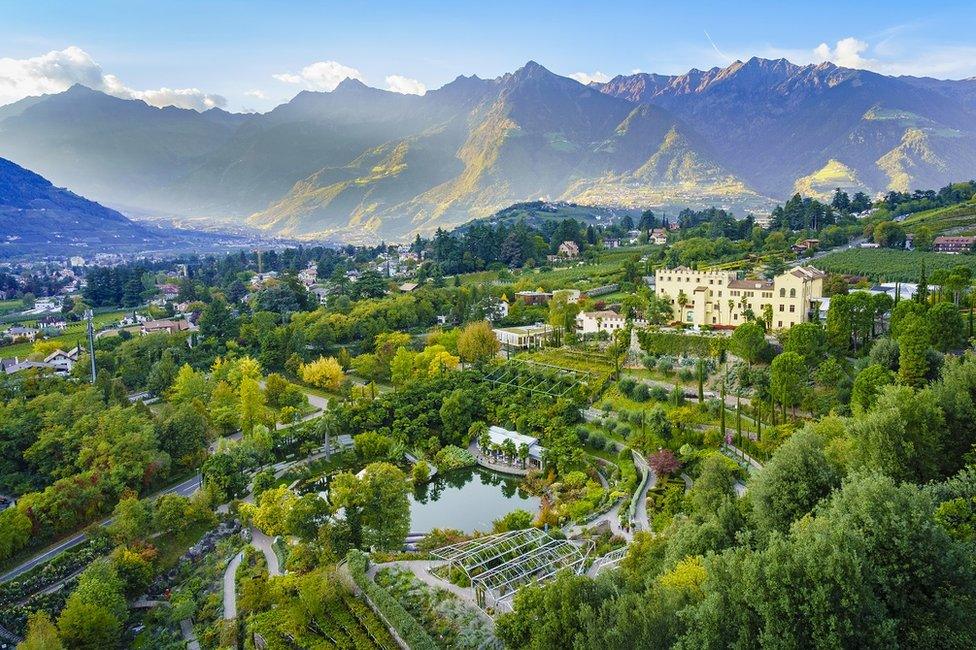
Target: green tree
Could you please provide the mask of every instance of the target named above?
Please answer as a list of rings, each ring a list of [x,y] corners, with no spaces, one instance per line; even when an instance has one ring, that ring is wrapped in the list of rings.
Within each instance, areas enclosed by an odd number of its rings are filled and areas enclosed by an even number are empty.
[[[878,364],[871,364],[860,371],[856,377],[852,388],[850,404],[855,415],[861,414],[872,409],[876,402],[877,398],[884,386],[894,383],[894,376],[890,371]]]
[[[457,346],[459,356],[463,362],[478,364],[489,361],[496,356],[500,348],[500,344],[493,332],[489,323],[485,321],[479,321],[467,325],[458,337]]]
[[[804,399],[808,386],[808,371],[803,357],[794,352],[785,352],[775,357],[770,368],[770,392],[782,406],[784,410],[788,407],[795,409]]]
[[[850,435],[853,442],[853,462],[855,466],[883,473],[896,479],[921,483],[938,478],[940,462],[948,432],[945,428],[944,417],[936,396],[931,390],[918,391],[908,386],[887,386],[881,391],[873,410],[852,422]]]
[[[965,332],[965,322],[959,309],[955,304],[948,302],[941,302],[932,306],[927,312],[926,319],[932,346],[943,352],[960,348],[964,344]]]
[[[107,529],[116,542],[122,544],[127,544],[139,539],[143,539],[152,532],[153,514],[151,505],[146,501],[134,497],[122,498],[116,505],[113,512],[113,520]]]
[[[750,480],[749,489],[754,518],[759,528],[768,531],[788,532],[790,525],[813,509],[816,504],[840,484],[840,474],[824,454],[824,441],[815,433],[802,431],[791,436],[776,452],[763,469]]]
[[[795,324],[788,332],[783,348],[783,352],[794,352],[802,356],[808,365],[812,367],[818,365],[827,353],[827,339],[825,330],[817,323],[808,322]]]
[[[192,467],[199,461],[205,450],[207,440],[208,424],[206,418],[194,405],[183,403],[173,407],[167,408],[157,427],[157,434],[160,448],[167,453],[174,462],[185,467]]]
[[[30,615],[27,625],[27,631],[23,641],[17,645],[17,650],[65,650],[60,638],[57,629],[48,613],[43,610],[36,610]]]
[[[747,322],[736,327],[730,339],[730,348],[732,352],[752,365],[762,359],[768,347],[762,326],[754,322]]]
[[[912,313],[906,316],[900,324],[898,337],[899,349],[899,380],[903,383],[910,386],[920,386],[925,382],[929,369],[928,351],[930,338],[929,325],[924,316]]]

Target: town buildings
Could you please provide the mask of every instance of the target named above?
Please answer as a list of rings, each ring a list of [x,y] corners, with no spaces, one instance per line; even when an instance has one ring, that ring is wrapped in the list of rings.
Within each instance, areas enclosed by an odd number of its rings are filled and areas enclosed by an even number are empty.
[[[746,321],[749,313],[758,318],[772,308],[772,328],[785,329],[797,323],[809,321],[823,295],[823,280],[825,273],[812,267],[795,267],[769,280],[739,279],[735,271],[698,271],[683,266],[672,269],[658,269],[655,273],[655,294],[672,304],[675,320],[694,326],[736,326]]]
[[[976,242],[976,237],[972,236],[943,236],[934,237],[932,250],[935,252],[960,254],[958,253],[967,253],[972,251]]]

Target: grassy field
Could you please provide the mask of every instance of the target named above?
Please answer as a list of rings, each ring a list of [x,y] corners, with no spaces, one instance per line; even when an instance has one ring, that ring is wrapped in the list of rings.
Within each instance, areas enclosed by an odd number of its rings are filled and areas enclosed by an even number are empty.
[[[877,281],[892,281],[913,282],[918,280],[923,262],[928,273],[941,268],[949,269],[959,265],[965,266],[976,272],[976,256],[887,249],[862,249],[858,248],[833,253],[813,262],[814,266],[829,272],[862,275]]]

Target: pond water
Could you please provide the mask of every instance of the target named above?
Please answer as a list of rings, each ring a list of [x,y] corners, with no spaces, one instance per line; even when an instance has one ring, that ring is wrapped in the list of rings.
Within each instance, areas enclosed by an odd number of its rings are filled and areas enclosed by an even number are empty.
[[[447,473],[420,487],[410,495],[411,532],[427,532],[435,528],[453,528],[468,533],[479,531],[490,532],[493,520],[517,509],[525,510],[534,514],[538,512],[542,500],[519,488],[520,478],[502,475],[482,468],[470,468]]]

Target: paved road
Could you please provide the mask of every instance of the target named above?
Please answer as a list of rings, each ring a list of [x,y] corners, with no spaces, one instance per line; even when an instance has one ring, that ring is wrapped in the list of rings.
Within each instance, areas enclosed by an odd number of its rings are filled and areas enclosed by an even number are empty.
[[[237,614],[236,599],[236,572],[243,558],[243,552],[239,552],[229,563],[224,575],[223,590],[224,620],[230,620],[236,618]]]
[[[61,553],[82,543],[87,539],[87,535],[82,532],[71,537],[44,551],[4,574],[0,576],[0,583],[9,581],[52,559]],[[169,487],[149,497],[154,498],[160,495],[174,493],[183,496],[190,496],[198,490],[201,484],[202,478],[199,473],[191,478]],[[321,414],[328,406],[328,399],[306,392],[310,404],[318,410],[302,419],[311,419]],[[99,526],[107,526],[114,520],[110,517],[99,522]],[[231,439],[240,439],[241,434],[237,433],[227,437]],[[214,453],[216,442],[209,447],[210,453]]]
[[[82,543],[87,539],[87,534],[83,532],[75,535],[42,552],[38,555],[0,576],[0,583],[6,582],[52,559],[61,553]],[[182,482],[167,488],[149,497],[155,498],[164,494],[176,493],[185,496],[190,496],[199,488],[201,479],[200,473]],[[110,525],[114,518],[108,517],[97,524],[103,527]]]

